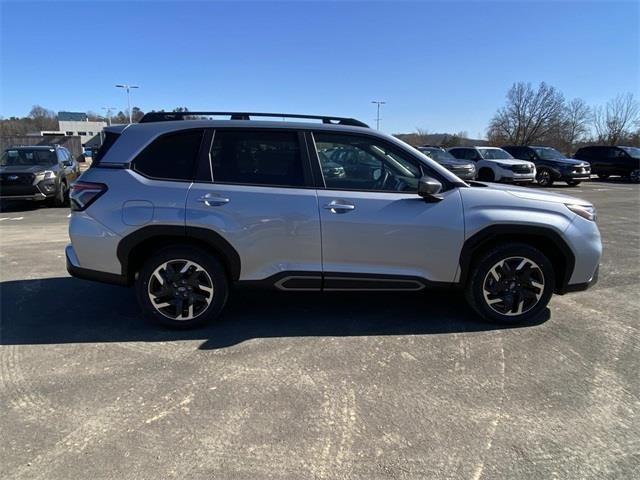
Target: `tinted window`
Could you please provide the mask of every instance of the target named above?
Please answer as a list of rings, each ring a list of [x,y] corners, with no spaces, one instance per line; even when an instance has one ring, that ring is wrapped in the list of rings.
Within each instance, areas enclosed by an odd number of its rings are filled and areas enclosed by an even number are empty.
[[[301,152],[297,133],[285,131],[255,131],[247,130],[216,130],[211,150],[211,156],[213,179],[215,183],[232,183],[252,185],[283,186],[301,187],[305,185]]]
[[[452,149],[448,151],[455,157],[459,159],[466,159],[467,157],[465,154],[465,149]]]
[[[325,182],[327,188],[335,189],[391,191],[395,192],[404,191],[416,191],[421,172],[417,162],[401,152],[373,138],[358,136],[321,133],[315,133],[314,138],[319,159]]]
[[[29,149],[21,148],[19,149],[9,149],[5,151],[0,159],[0,166],[32,166],[36,165],[43,166],[52,166],[58,163],[57,155],[54,149]]]
[[[97,151],[93,159],[92,166],[97,166],[107,152],[116,141],[119,138],[120,134],[111,132],[105,132],[104,137],[102,144]]]
[[[188,130],[164,135],[155,140],[136,157],[133,164],[136,171],[153,178],[175,180],[190,180],[193,176],[193,172],[202,137],[202,130]]]

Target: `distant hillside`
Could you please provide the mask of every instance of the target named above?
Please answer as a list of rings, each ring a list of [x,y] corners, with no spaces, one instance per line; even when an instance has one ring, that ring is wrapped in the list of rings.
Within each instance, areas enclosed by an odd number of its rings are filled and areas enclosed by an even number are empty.
[[[490,145],[488,141],[484,140],[469,138],[462,132],[457,134],[439,133],[404,133],[392,134],[396,137],[413,146],[432,145],[445,147],[460,146]]]

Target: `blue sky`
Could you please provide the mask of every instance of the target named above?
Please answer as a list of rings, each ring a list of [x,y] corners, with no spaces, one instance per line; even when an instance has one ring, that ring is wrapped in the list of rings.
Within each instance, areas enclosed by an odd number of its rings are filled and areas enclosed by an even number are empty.
[[[619,93],[638,92],[640,81],[640,2],[372,2],[142,2],[1,2],[1,116],[26,115],[34,103],[54,110],[101,111],[102,106],[126,107],[126,95],[114,83],[138,84],[142,88],[133,92],[133,103],[145,110],[186,106],[190,109],[276,111],[346,115],[374,124],[375,107],[370,100],[379,99],[389,102],[383,107],[381,129],[388,132],[407,132],[419,127],[434,132],[467,131],[472,137],[481,134],[513,81],[544,82],[557,86],[568,98],[582,97],[590,104],[600,104]]]

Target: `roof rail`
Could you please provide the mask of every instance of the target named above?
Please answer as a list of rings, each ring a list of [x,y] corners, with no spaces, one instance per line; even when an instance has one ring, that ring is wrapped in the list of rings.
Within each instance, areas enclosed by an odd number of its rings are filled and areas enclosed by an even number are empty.
[[[192,112],[151,112],[144,115],[139,123],[146,123],[179,120],[183,120],[187,117],[212,116],[229,116],[231,120],[249,120],[253,117],[271,117],[290,118],[311,119],[320,120],[325,124],[332,124],[350,126],[355,126],[369,128],[367,124],[352,118],[317,115],[289,114],[283,113],[236,112],[211,112],[196,111]]]

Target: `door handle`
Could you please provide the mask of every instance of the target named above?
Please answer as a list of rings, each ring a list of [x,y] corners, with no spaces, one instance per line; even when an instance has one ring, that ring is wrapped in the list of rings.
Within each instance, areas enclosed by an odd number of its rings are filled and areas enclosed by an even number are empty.
[[[355,209],[355,205],[342,201],[338,200],[334,200],[329,203],[323,206],[324,209],[328,209],[333,213],[346,213]]]
[[[230,199],[217,194],[208,193],[199,198],[198,201],[205,204],[207,206],[221,206],[226,204],[230,202]]]

